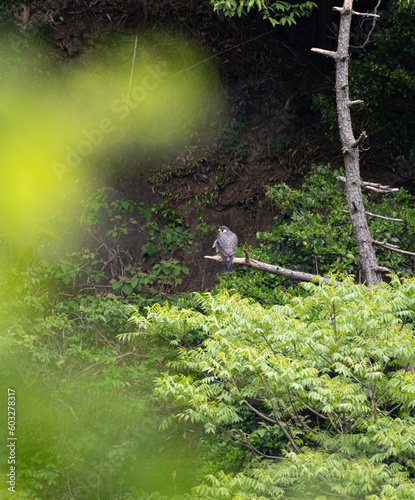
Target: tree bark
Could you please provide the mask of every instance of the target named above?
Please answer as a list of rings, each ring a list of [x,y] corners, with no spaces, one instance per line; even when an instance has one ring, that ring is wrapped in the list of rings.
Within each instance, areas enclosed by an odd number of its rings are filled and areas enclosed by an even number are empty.
[[[359,154],[359,147],[366,137],[364,131],[356,141],[353,134],[350,107],[362,101],[349,101],[348,63],[349,59],[349,49],[350,29],[353,12],[353,0],[345,0],[342,8],[335,7],[340,13],[341,17],[339,29],[338,46],[336,52],[319,49],[310,49],[316,52],[334,58],[336,63],[336,98],[340,136],[342,142],[346,177],[346,188],[349,212],[357,244],[365,282],[369,285],[378,285],[382,280],[380,269],[373,246],[362,197],[362,181],[360,177]]]

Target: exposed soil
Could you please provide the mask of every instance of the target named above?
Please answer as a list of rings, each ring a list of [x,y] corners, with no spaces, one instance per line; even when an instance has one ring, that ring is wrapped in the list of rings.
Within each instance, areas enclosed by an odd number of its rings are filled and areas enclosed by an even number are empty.
[[[236,140],[226,142],[226,135],[208,147],[190,143],[185,152],[170,159],[158,171],[139,175],[127,170],[121,178],[108,180],[119,197],[151,203],[165,201],[165,206],[175,209],[193,229],[199,214],[204,211],[207,224],[227,225],[239,236],[240,244],[256,245],[256,232],[270,229],[275,215],[266,202],[266,187],[282,181],[298,187],[312,165],[319,162],[330,163],[336,168],[342,165],[340,142],[329,140],[321,123],[319,111],[312,109],[312,93],[330,90],[334,82],[327,76],[327,63],[323,58],[310,55],[311,35],[304,31],[301,24],[294,30],[280,29],[272,30],[270,25],[258,18],[222,20],[213,12],[208,2],[153,1],[149,0],[127,2],[86,0],[60,2],[51,0],[41,1],[33,0],[14,12],[15,21],[23,31],[39,25],[47,34],[49,42],[66,57],[74,57],[93,46],[101,32],[116,31],[136,33],[149,27],[172,26],[198,42],[219,70],[226,88],[231,116],[243,126],[229,130],[229,135],[236,133]],[[182,289],[191,290],[209,288],[215,283],[220,268],[217,263],[203,259],[203,255],[214,253],[211,247],[214,237],[213,232],[201,241],[200,255],[189,261],[192,273]],[[387,169],[388,153],[373,138],[370,150],[362,155],[362,177],[366,180],[397,185],[401,181]],[[130,240],[129,245],[134,258],[139,258],[138,240]]]

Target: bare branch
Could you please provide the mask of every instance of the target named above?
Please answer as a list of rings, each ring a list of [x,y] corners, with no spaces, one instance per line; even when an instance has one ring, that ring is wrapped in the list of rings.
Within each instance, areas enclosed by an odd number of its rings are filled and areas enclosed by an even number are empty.
[[[328,284],[340,284],[340,282],[318,275],[297,271],[295,271],[266,263],[251,259],[247,251],[245,249],[245,258],[234,258],[234,263],[276,275],[289,279],[306,282],[317,282],[321,280]],[[205,258],[221,262],[222,260],[221,256],[217,255],[211,256],[208,255],[203,257]]]
[[[370,13],[360,13],[353,10],[352,7],[353,1],[351,0],[345,0],[344,5],[341,7],[336,6],[332,8],[335,11],[337,11],[343,14],[351,11],[353,15],[361,16],[366,17],[370,17],[379,18],[380,16],[376,14]]]
[[[370,30],[368,34],[367,35],[366,39],[363,44],[359,47],[356,47],[362,49],[368,44],[370,39],[373,32],[376,27],[376,22],[378,17],[379,19],[379,16],[372,16],[372,25]],[[376,14],[381,3],[381,0],[378,0],[377,4],[374,8],[374,9],[373,13]]]
[[[361,187],[377,192],[382,193],[396,192],[399,191],[399,188],[392,188],[388,186],[364,181],[361,181]],[[346,181],[346,177],[342,176],[336,176],[336,179],[341,182],[345,183]]]
[[[318,48],[311,48],[311,51],[318,53],[327,57],[330,57],[334,59],[338,58],[338,56],[336,52],[332,51],[330,51]]]
[[[349,107],[353,105],[362,104],[365,102],[362,100],[355,100],[353,101],[349,101],[348,105]]]
[[[356,148],[367,138],[367,134],[364,130],[359,137],[355,142],[351,144],[350,148]]]
[[[386,193],[399,191],[399,188],[390,188],[388,189],[378,188],[368,185],[365,183],[363,183],[362,186],[363,187],[369,190],[380,193]]]
[[[363,182],[362,186],[366,188],[367,189],[371,189],[378,192],[398,192],[400,188],[391,188],[390,186],[382,185],[377,183],[373,183],[364,181]]]
[[[376,240],[372,240],[373,244],[395,252],[398,253],[415,256],[415,253],[408,251],[403,250],[396,246],[386,242],[381,242]]]
[[[366,189],[367,189],[371,190],[375,192],[384,193],[391,192],[395,192],[399,191],[399,188],[391,188],[388,190],[387,191],[382,189],[378,189],[374,187],[366,186],[365,185]]]
[[[404,222],[403,219],[394,218],[383,216],[366,211],[365,213],[370,216],[384,220],[395,222]],[[350,213],[349,212],[348,210],[342,210],[342,212],[346,213]]]
[[[353,0],[344,0],[344,3],[342,7],[333,7],[333,10],[340,12],[341,14],[352,11],[352,8]]]
[[[377,272],[383,273],[381,272],[390,273],[394,272],[390,269],[383,266],[377,266],[373,269]]]
[[[403,222],[403,219],[394,218],[383,216],[369,212],[366,212],[366,214],[373,217],[378,218],[385,220],[396,222]]]
[[[380,16],[376,14],[370,13],[361,13],[354,11],[353,10],[353,15],[355,15],[365,17],[378,18],[380,18]]]

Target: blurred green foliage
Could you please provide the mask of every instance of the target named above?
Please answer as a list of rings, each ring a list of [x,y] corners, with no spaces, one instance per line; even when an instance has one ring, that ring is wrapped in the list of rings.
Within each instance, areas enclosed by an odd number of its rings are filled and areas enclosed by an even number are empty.
[[[189,269],[180,261],[170,258],[174,251],[187,251],[194,235],[181,226],[158,227],[151,209],[128,201],[108,201],[106,190],[98,190],[81,204],[81,214],[74,210],[70,219],[72,232],[84,227],[97,247],[68,253],[59,259],[60,240],[49,220],[44,220],[49,250],[42,249],[40,259],[36,241],[28,241],[25,250],[16,252],[14,246],[2,241],[0,267],[0,387],[3,395],[9,386],[16,391],[17,399],[18,473],[17,490],[20,498],[46,499],[67,498],[129,498],[140,490],[143,498],[159,491],[160,497],[189,490],[199,461],[194,442],[199,432],[182,425],[169,432],[160,432],[159,427],[167,410],[163,402],[156,401],[153,395],[153,380],[177,354],[167,342],[143,337],[127,344],[121,343],[115,336],[133,330],[128,321],[133,303],[138,311],[175,289]],[[125,252],[122,239],[131,231],[141,231],[157,243],[157,253],[150,259],[142,257],[141,267],[132,264]],[[7,448],[3,447],[0,453],[2,472],[7,472]],[[6,398],[0,400],[0,415],[7,417]],[[1,498],[10,498],[4,481],[0,486]]]

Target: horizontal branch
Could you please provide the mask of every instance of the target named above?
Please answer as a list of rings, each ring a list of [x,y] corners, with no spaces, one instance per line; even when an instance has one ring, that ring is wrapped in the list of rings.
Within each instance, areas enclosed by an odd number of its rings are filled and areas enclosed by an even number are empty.
[[[384,193],[395,192],[399,191],[399,188],[392,188],[388,186],[369,182],[361,181],[361,186],[364,188],[377,192]],[[336,179],[341,182],[345,183],[346,181],[346,177],[342,176],[336,176]]]
[[[338,58],[337,52],[325,50],[326,49],[315,48],[311,48],[311,51],[318,53],[327,57],[330,57],[334,59]]]
[[[390,186],[378,184],[379,183],[370,183],[372,182],[361,181],[363,182],[362,186],[368,189],[378,190],[378,192],[383,192],[381,191],[390,192],[397,192],[401,189],[399,188],[391,188]]]
[[[348,104],[349,107],[353,105],[362,104],[365,102],[362,100],[355,100],[353,101],[349,101]]]
[[[297,271],[295,271],[255,260],[250,258],[248,253],[244,248],[245,258],[234,258],[234,264],[243,265],[243,266],[266,272],[289,279],[305,282],[316,282],[321,279],[327,284],[340,284],[340,282],[318,275]],[[205,258],[221,262],[222,260],[221,256],[217,255],[212,256],[208,255],[203,257]]]
[[[386,273],[392,273],[394,272],[390,269],[383,266],[377,266],[373,268],[375,272]]]
[[[366,211],[365,214],[369,216],[370,216],[384,220],[396,222],[404,222],[403,219],[394,218],[390,217],[383,216]],[[346,213],[350,213],[349,212],[348,210],[342,210],[342,212]]]
[[[376,14],[370,13],[361,13],[354,11],[353,10],[353,15],[355,15],[365,17],[380,18],[380,16]]]
[[[352,9],[352,2],[349,2],[345,1],[343,6],[342,7],[338,7],[338,6],[333,7],[333,10],[336,11],[340,12],[341,14],[350,12],[351,10],[353,15],[355,15],[365,17],[370,17],[379,18],[380,16],[376,14],[370,13],[360,13],[353,10]]]
[[[382,242],[375,240],[371,240],[374,245],[380,246],[391,251],[407,255],[415,256],[415,253],[408,251],[403,250],[396,246],[386,242]]]
[[[369,212],[366,212],[366,214],[373,217],[378,218],[385,220],[396,222],[404,222],[403,219],[395,218],[394,218],[383,216]]]

